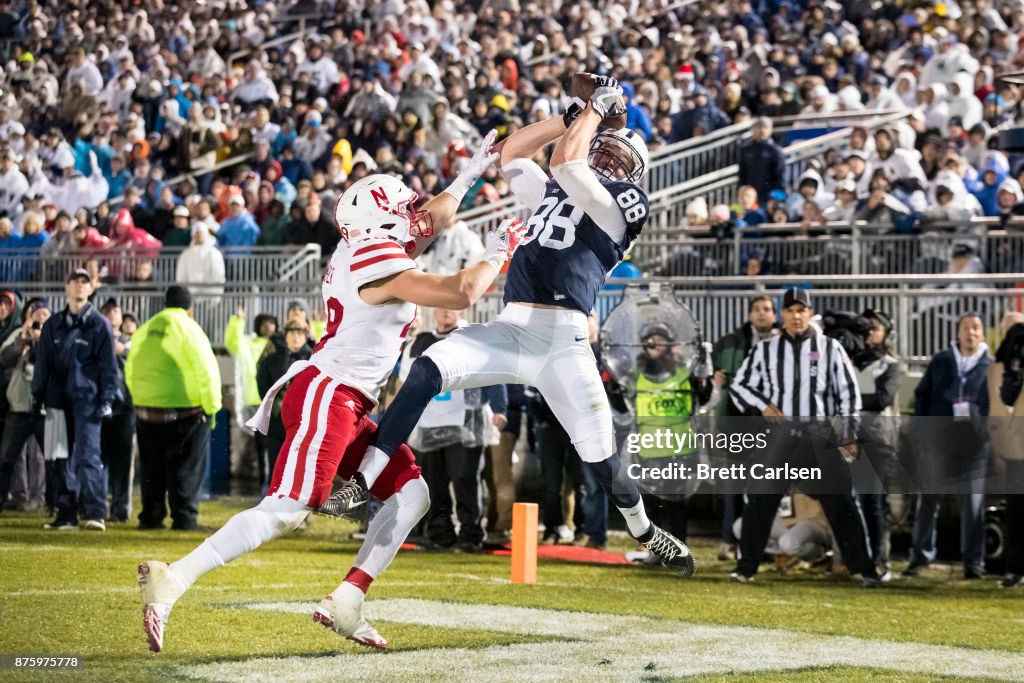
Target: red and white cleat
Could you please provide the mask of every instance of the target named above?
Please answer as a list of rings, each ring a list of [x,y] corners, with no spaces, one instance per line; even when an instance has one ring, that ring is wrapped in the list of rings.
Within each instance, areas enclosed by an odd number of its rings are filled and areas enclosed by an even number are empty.
[[[326,596],[320,603],[313,614],[313,621],[360,645],[380,650],[388,650],[389,644],[375,629],[366,622],[362,615],[362,607],[364,595],[359,588],[346,582],[339,590]]]
[[[142,596],[143,608],[143,624],[151,652],[160,652],[163,647],[164,632],[173,604],[186,590],[185,585],[172,574],[169,566],[162,562],[151,561],[137,565],[138,581]]]

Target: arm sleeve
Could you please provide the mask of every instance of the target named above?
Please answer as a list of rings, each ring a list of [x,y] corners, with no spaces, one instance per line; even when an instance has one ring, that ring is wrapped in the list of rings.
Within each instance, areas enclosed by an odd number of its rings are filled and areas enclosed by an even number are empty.
[[[536,210],[543,198],[548,177],[538,165],[529,159],[517,158],[503,165],[502,172],[507,180],[512,191],[518,200],[532,211]]]
[[[232,356],[237,356],[241,347],[244,337],[245,319],[232,315],[229,319],[225,332],[225,347]]]
[[[0,349],[0,365],[7,369],[11,369],[16,367],[18,361],[21,357],[24,347],[22,342],[20,329],[10,336]]]
[[[929,363],[921,380],[915,389],[915,415],[920,416],[926,416],[930,414],[930,398],[932,390],[934,366],[936,361],[934,357]]]
[[[416,268],[415,262],[407,255],[402,247],[396,243],[389,240],[372,240],[354,252],[348,265],[349,274],[352,284],[358,288],[364,285],[407,270]]]
[[[214,415],[222,408],[221,391],[221,381],[219,367],[208,339],[198,324],[190,320],[183,330],[182,337],[190,337],[186,341],[188,347],[185,352],[186,361],[189,365],[190,381],[193,381],[198,389],[202,408],[205,414]]]
[[[760,412],[767,408],[771,400],[763,393],[765,366],[765,347],[768,342],[764,342],[754,348],[741,364],[729,389],[732,400],[736,407],[743,410],[755,409]]]
[[[506,388],[504,384],[500,384],[483,388],[483,397],[489,404],[492,410],[496,414],[505,414],[508,410],[508,398]]]
[[[621,243],[626,233],[626,222],[621,210],[610,193],[602,184],[590,168],[586,159],[575,159],[552,168],[553,176],[574,204],[579,207],[616,243]]]
[[[899,371],[897,363],[892,363],[886,369],[875,381],[876,390],[873,394],[862,395],[862,409],[866,411],[880,412],[893,404],[899,384]]]
[[[108,322],[104,319],[100,327],[98,349],[100,372],[100,382],[99,391],[100,405],[108,405],[113,403],[118,393],[119,386],[118,377],[118,366],[114,346],[113,332]]]
[[[837,399],[838,415],[845,417],[857,417],[861,409],[861,398],[860,393],[851,362],[845,350],[837,340],[831,339],[830,342],[833,346],[833,386],[835,390]]]
[[[43,326],[37,351],[36,362],[32,382],[32,393],[34,398],[39,402],[43,402],[45,396],[49,370],[48,371],[49,360],[48,356],[52,345],[52,326],[50,320]]]

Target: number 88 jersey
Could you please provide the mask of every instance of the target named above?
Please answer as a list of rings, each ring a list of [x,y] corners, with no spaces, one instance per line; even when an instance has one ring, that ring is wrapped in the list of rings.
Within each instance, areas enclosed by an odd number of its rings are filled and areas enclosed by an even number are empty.
[[[621,242],[616,242],[572,201],[555,179],[546,182],[544,197],[527,224],[526,242],[515,253],[508,270],[503,302],[535,303],[574,309],[587,314],[594,308],[598,294],[609,272],[617,265],[640,234],[649,216],[649,204],[647,194],[632,182],[600,180],[614,199],[626,223],[626,230]]]

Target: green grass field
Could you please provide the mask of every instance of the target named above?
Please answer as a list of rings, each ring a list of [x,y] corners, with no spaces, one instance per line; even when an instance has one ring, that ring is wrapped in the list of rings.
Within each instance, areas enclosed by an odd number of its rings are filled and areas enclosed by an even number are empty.
[[[950,570],[932,569],[921,579],[893,582],[883,590],[863,590],[858,582],[830,577],[763,573],[753,585],[734,585],[725,580],[732,565],[715,561],[712,543],[697,543],[698,577],[684,582],[660,570],[541,561],[538,586],[508,584],[509,558],[470,555],[401,553],[390,571],[375,583],[366,607],[372,622],[393,645],[389,653],[368,652],[310,622],[314,602],[338,585],[359,544],[347,538],[353,527],[317,517],[310,529],[279,540],[201,579],[173,610],[162,654],[149,654],[142,630],[134,567],[142,559],[175,560],[203,540],[205,533],[142,532],[121,524],[103,534],[42,531],[40,515],[4,512],[0,517],[0,654],[85,655],[86,669],[67,673],[0,672],[0,680],[148,681],[153,680],[461,680],[676,680],[695,675],[706,680],[935,680],[939,678],[1024,679],[1024,590],[1000,591],[994,579],[969,583]],[[203,504],[200,523],[217,527],[247,502],[231,499]]]

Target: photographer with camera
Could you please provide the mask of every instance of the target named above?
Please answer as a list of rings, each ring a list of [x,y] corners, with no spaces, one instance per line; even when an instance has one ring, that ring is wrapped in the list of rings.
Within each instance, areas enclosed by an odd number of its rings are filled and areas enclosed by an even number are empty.
[[[28,439],[34,435],[39,446],[39,462],[26,462],[26,499],[17,503],[17,510],[34,511],[40,509],[44,503],[52,503],[46,485],[48,477],[44,474],[48,468],[42,462],[42,452],[45,420],[41,408],[33,401],[31,385],[42,326],[51,315],[51,311],[45,300],[37,299],[29,302],[25,309],[25,321],[20,330],[8,338],[0,349],[0,365],[13,371],[6,393],[10,407],[0,446],[0,511],[7,500],[17,461]]]
[[[892,352],[891,343],[893,323],[886,313],[867,309],[859,316],[866,324],[863,349],[850,355],[857,373],[858,385],[862,396],[860,446],[878,480],[879,486],[856,492],[865,517],[870,548],[879,574],[884,582],[892,577],[888,566],[889,554],[889,532],[887,516],[888,504],[885,490],[887,465],[895,455],[896,436],[897,432],[894,428],[898,410],[894,404],[900,381],[899,362]]]
[[[988,367],[989,413],[987,424],[993,452],[1005,461],[1005,480],[1007,484],[1006,507],[1006,559],[1005,574],[1000,586],[1010,588],[1024,584],[1024,493],[1019,492],[1024,486],[1024,364],[1024,314],[1014,312],[1006,315],[1001,324],[1004,338],[996,353],[995,362]]]

